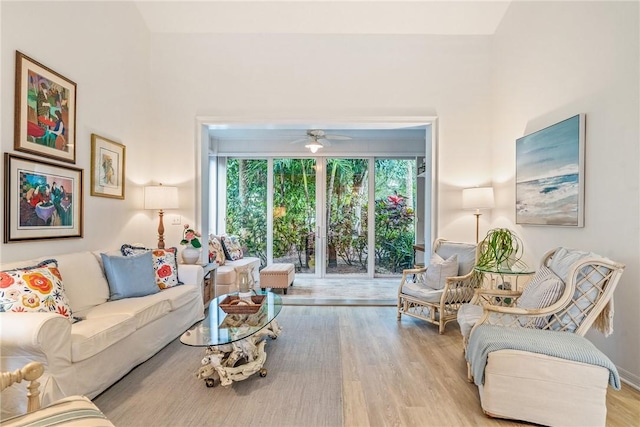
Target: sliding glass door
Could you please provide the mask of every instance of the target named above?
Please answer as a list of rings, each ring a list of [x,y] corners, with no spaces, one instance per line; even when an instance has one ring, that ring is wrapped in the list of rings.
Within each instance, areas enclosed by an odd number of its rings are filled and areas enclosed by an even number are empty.
[[[326,163],[326,196],[324,201],[325,207],[326,235],[326,271],[327,275],[336,274],[366,274],[368,270],[368,213],[369,163],[368,159],[327,158]]]
[[[316,233],[316,159],[301,159],[283,158],[285,159],[273,159],[273,263],[280,263],[286,262],[295,264],[297,272],[306,273],[315,273],[316,269],[315,247]]]
[[[258,159],[228,158],[224,167],[225,206],[225,233],[239,236],[247,255],[260,257],[263,267],[271,262],[295,264],[297,273],[313,274],[319,277],[343,275],[395,275],[412,266],[415,237],[415,220],[416,192],[415,159],[318,157],[314,158],[278,158]]]

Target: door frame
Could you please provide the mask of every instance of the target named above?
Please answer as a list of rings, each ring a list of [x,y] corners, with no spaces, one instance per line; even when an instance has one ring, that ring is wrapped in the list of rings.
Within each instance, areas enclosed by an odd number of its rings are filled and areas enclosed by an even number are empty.
[[[424,225],[425,259],[429,259],[433,238],[437,235],[438,191],[438,118],[434,116],[366,117],[310,119],[259,118],[230,116],[196,116],[194,142],[195,146],[194,209],[193,216],[198,227],[208,234],[215,222],[215,209],[210,209],[212,189],[216,188],[215,170],[211,173],[210,156],[217,154],[211,144],[209,128],[229,129],[238,128],[256,128],[273,129],[298,127],[302,129],[314,128],[333,129],[366,129],[425,128],[425,154],[426,166],[424,192]],[[203,250],[202,261],[206,262],[206,254]]]

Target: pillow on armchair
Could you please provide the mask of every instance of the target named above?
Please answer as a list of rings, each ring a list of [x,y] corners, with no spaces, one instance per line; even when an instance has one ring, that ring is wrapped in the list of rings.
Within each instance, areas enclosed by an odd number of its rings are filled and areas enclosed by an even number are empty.
[[[243,251],[239,241],[238,237],[234,235],[229,235],[227,236],[221,236],[221,241],[224,252],[226,259],[233,261],[243,258]]]
[[[222,245],[221,240],[218,236],[211,234],[209,237],[208,247],[209,247],[209,263],[215,263],[219,266],[224,265],[226,260],[225,253]]]

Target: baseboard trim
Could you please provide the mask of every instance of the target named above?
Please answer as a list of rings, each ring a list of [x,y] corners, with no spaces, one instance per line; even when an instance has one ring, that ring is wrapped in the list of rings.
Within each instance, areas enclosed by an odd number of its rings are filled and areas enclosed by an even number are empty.
[[[629,372],[619,367],[617,367],[620,377],[621,381],[633,388],[639,391],[640,391],[640,377]]]

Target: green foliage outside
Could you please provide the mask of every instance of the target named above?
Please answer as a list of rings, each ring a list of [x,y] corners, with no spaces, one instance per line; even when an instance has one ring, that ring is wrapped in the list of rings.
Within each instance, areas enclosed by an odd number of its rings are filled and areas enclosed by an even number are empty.
[[[327,249],[328,271],[343,265],[344,272],[366,272],[369,252],[367,242],[368,161],[364,159],[327,159]],[[274,159],[273,229],[274,240],[273,259],[290,258],[303,271],[313,271],[315,256],[315,195],[316,181],[314,159]],[[376,272],[395,273],[412,266],[414,235],[414,218],[413,201],[414,187],[413,160],[376,159],[375,246]],[[267,160],[229,159],[227,165],[227,234],[238,234],[246,253],[260,258],[266,266],[266,240]],[[408,193],[409,197],[397,196]]]

